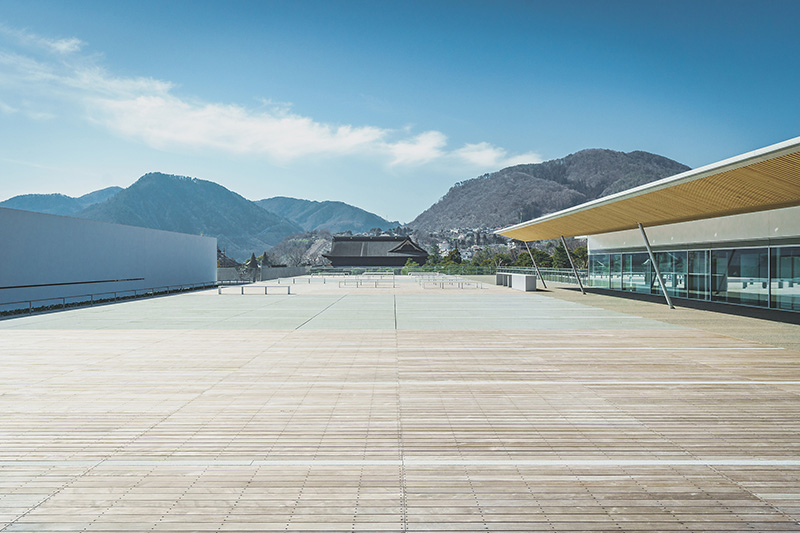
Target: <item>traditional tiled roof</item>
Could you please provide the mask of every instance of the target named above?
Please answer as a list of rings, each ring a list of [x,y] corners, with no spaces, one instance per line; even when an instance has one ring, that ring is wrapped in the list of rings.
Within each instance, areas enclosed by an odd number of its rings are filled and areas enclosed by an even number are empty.
[[[333,261],[352,260],[352,265],[357,265],[359,260],[384,258],[390,259],[395,263],[403,264],[409,258],[417,262],[427,260],[428,253],[408,237],[372,236],[334,236],[331,251],[323,256]]]

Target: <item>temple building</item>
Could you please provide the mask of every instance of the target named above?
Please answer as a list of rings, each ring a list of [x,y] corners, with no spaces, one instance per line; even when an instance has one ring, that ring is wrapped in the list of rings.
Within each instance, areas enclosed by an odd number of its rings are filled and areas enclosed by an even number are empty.
[[[408,237],[376,236],[334,236],[331,251],[323,256],[330,260],[333,267],[403,267],[409,259],[421,265],[427,261],[428,253]]]

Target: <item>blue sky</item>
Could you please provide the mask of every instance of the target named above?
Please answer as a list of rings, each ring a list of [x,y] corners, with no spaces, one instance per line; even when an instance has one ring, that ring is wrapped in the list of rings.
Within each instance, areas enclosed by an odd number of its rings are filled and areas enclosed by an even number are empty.
[[[111,185],[128,186],[146,172],[159,171],[213,180],[253,200],[279,195],[347,202],[405,223],[435,202],[456,182],[519,163],[555,159],[585,148],[650,151],[696,167],[800,135],[800,33],[795,29],[800,10],[798,1],[609,1],[573,2],[455,1],[115,2],[3,0],[0,6],[0,199],[31,192],[77,195]]]

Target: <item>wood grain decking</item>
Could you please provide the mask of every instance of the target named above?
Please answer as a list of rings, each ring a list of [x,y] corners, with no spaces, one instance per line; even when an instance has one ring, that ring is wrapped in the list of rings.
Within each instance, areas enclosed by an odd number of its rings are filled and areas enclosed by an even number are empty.
[[[423,291],[401,284],[393,289],[349,289],[308,285],[291,296],[224,296],[206,292],[0,321],[0,531],[800,531],[800,353],[556,299],[491,287],[477,291]]]

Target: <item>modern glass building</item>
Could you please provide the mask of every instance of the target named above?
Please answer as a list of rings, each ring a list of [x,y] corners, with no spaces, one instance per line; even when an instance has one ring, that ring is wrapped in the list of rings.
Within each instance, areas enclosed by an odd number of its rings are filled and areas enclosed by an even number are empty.
[[[800,312],[800,237],[791,233],[800,234],[800,208],[795,207],[744,215],[740,215],[648,228],[647,233],[665,289],[671,297],[703,300]],[[590,253],[589,280],[592,287],[651,294],[661,294],[661,288],[649,254],[642,242],[641,233],[637,230],[589,236]],[[761,238],[753,234],[760,231]]]
[[[525,241],[558,238],[562,236],[587,236],[589,250],[589,283],[591,287],[640,293],[663,294],[669,303],[673,297],[800,312],[800,137],[785,142],[671,177],[498,231],[502,235]]]

